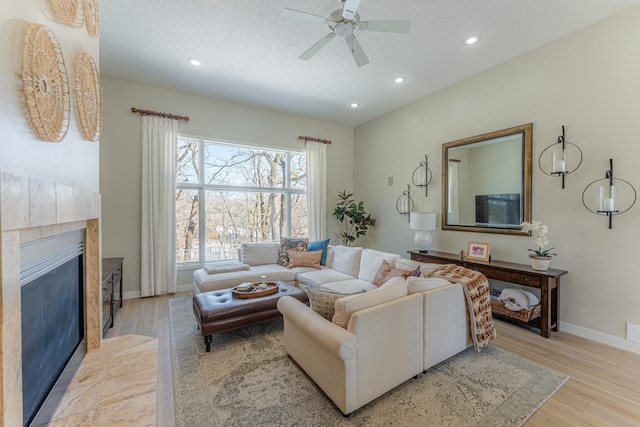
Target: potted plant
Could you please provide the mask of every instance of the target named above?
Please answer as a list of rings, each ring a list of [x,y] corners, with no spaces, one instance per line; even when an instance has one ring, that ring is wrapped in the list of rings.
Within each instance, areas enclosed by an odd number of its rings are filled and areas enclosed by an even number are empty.
[[[534,239],[537,249],[527,249],[535,254],[530,254],[531,263],[534,270],[546,271],[552,258],[552,255],[558,255],[555,253],[550,253],[555,248],[543,249],[549,244],[549,240],[547,236],[548,231],[548,227],[539,221],[532,221],[531,223],[527,222],[521,223],[522,231],[535,233],[535,239]]]
[[[339,234],[345,246],[350,246],[359,237],[366,235],[368,228],[375,225],[376,221],[364,210],[364,201],[355,202],[352,193],[347,194],[344,190],[338,194],[338,202],[333,214],[340,222],[345,224],[345,230]]]

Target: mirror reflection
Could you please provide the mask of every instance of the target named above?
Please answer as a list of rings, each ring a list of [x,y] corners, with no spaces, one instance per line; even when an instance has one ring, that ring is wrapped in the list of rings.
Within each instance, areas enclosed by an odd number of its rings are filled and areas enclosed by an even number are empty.
[[[520,225],[523,221],[530,221],[531,205],[531,124],[528,124],[443,144],[443,229],[510,234],[523,234]]]

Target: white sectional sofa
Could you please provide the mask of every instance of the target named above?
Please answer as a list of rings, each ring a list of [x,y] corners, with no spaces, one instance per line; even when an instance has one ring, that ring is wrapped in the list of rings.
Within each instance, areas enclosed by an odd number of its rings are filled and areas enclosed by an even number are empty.
[[[277,302],[284,319],[284,349],[346,416],[352,412],[418,374],[458,353],[472,345],[467,310],[462,286],[442,279],[393,278],[376,290],[358,295],[347,296],[335,302],[336,312],[332,322],[294,298],[284,297]],[[340,321],[347,321],[346,325],[340,326]],[[340,305],[345,312],[339,313]],[[358,299],[369,300],[358,303]]]
[[[247,270],[209,274],[204,268],[196,270],[193,277],[193,288],[195,294],[234,287],[244,282],[259,282],[264,274],[268,281],[284,281],[293,283],[303,288],[324,289],[338,293],[347,294],[373,290],[377,288],[372,282],[383,260],[393,264],[402,259],[400,255],[357,247],[335,246],[328,246],[326,265],[319,269],[307,267],[298,267],[288,268],[278,264],[280,245],[276,243],[244,243],[239,250],[239,261],[249,266]]]

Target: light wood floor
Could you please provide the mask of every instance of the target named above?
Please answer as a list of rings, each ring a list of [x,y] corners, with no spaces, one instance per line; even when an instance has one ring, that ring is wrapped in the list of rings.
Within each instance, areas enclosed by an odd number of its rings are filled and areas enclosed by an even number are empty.
[[[562,332],[555,333],[548,340],[531,331],[497,320],[498,338],[491,344],[569,376],[569,381],[528,420],[525,426],[640,426],[640,355],[614,348]],[[174,427],[174,417],[168,319],[168,299],[190,293],[131,300],[124,300],[124,307],[117,312],[114,327],[107,333],[107,337],[134,333],[158,338],[159,342],[157,426]]]

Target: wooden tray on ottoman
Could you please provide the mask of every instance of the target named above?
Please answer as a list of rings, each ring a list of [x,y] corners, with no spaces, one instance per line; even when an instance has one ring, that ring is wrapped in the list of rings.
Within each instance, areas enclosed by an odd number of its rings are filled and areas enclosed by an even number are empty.
[[[492,313],[500,315],[506,317],[522,321],[527,322],[536,318],[540,317],[541,313],[541,308],[540,304],[530,308],[526,308],[519,311],[513,311],[506,308],[503,301],[495,300],[491,299],[490,302],[491,303]]]
[[[262,283],[252,283],[253,289],[250,291],[240,291],[235,287],[231,289],[233,297],[238,298],[253,298],[260,297],[273,294],[278,292],[279,287],[278,282],[265,282],[268,288],[264,289],[259,289],[259,285]]]

